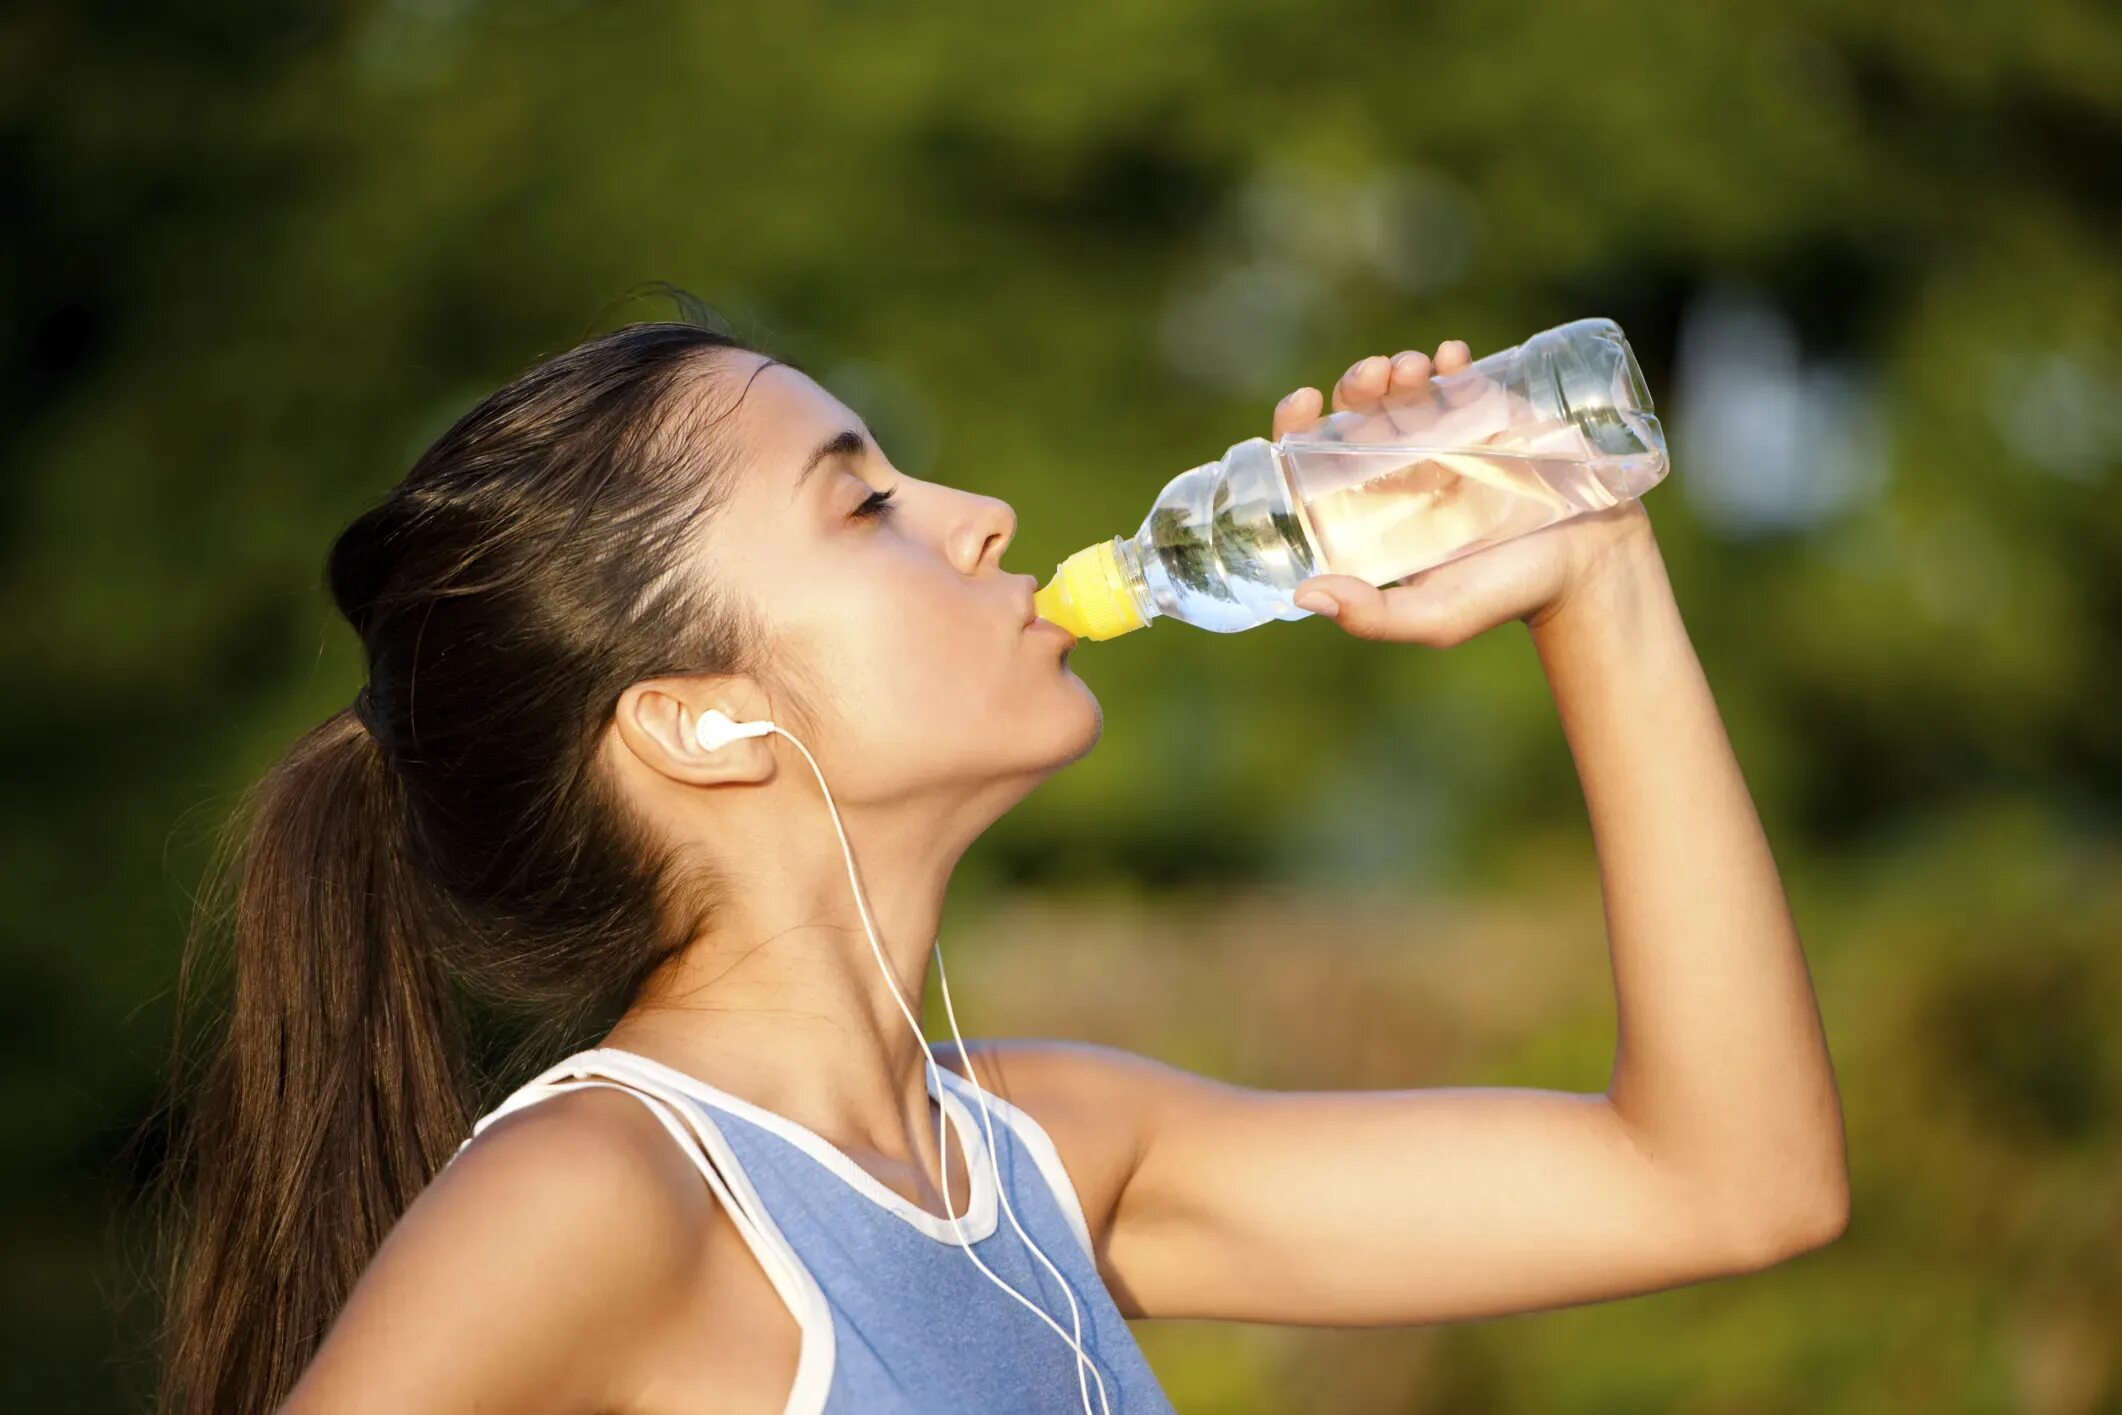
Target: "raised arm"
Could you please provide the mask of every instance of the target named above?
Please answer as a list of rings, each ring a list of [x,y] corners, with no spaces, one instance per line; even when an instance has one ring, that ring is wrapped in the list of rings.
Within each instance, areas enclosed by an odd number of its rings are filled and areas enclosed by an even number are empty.
[[[1839,1103],[1803,954],[1761,826],[1689,639],[1643,505],[1630,501],[1439,567],[1382,590],[1342,575],[1308,581],[1342,599],[1341,627],[1363,638],[1444,649],[1514,618],[1527,624],[1579,772],[1601,876],[1619,1026],[1611,1082],[1603,1093],[1479,1087],[1292,1093],[1234,1086],[1112,1049],[999,1043],[994,1063],[1067,1129],[1085,1175],[1120,1174],[1108,1192],[1090,1195],[1103,1273],[1130,1315],[1376,1326],[1487,1316],[1631,1294],[1760,1267],[1829,1241],[1845,1226],[1848,1198]],[[1342,406],[1379,395],[1385,371],[1357,364],[1336,394]],[[1279,416],[1297,422],[1317,413],[1301,396]],[[1467,362],[1457,341],[1439,350],[1440,368]],[[1114,1140],[1069,1118],[1097,1113]]]
[[[1618,1016],[1617,1055],[1605,1102],[1638,1150],[1690,1183],[1743,1255],[1759,1261],[1817,1245],[1842,1231],[1848,1202],[1844,1139],[1837,1090],[1802,948],[1768,844],[1641,509],[1622,521],[1608,571],[1528,624],[1583,786],[1600,869]]]

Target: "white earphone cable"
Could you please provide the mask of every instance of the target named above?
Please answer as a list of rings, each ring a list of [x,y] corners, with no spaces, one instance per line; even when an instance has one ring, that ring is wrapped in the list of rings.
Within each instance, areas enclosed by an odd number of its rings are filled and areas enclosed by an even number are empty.
[[[1072,1343],[1079,1356],[1079,1391],[1083,1385],[1081,1371],[1086,1364],[1098,1382],[1100,1404],[1106,1415],[1111,1413],[1102,1375],[1081,1348],[1081,1317],[1068,1282],[1021,1226],[1007,1200],[1007,1187],[1001,1184],[997,1168],[996,1173],[997,1189],[1003,1200],[1003,1208],[1016,1232],[1058,1281],[1068,1299],[1077,1336]],[[985,1100],[988,1091],[979,1081],[969,1052],[959,1031],[948,989],[939,937],[931,942],[937,962],[940,988],[953,1035],[975,1089],[976,1100],[979,1104],[992,1168],[996,1151],[990,1113]],[[946,1203],[948,1186],[946,1153],[944,1164]],[[1089,1415],[1088,1392],[1083,1390],[1085,1411]]]
[[[960,1247],[991,1280],[1051,1327],[1075,1351],[1080,1394],[1086,1415],[1094,1415],[1082,1371],[1087,1365],[1097,1382],[1100,1406],[1110,1415],[1110,1406],[1102,1374],[1083,1348],[1081,1314],[1068,1281],[1022,1227],[1008,1201],[1006,1185],[1002,1183],[986,1088],[980,1083],[956,1021],[942,964],[940,937],[932,940],[946,1012],[978,1104],[987,1143],[987,1160],[999,1202],[1018,1235],[1059,1282],[1070,1306],[1075,1333],[1072,1338],[1046,1311],[999,1277],[982,1261],[965,1238],[963,1226],[950,1198],[946,1126],[948,1119],[947,1090],[935,1058],[883,955],[858,877],[852,851],[828,786],[812,754],[791,732],[765,719],[736,723],[716,708],[702,714],[695,728],[696,741],[711,751],[738,737],[778,732],[799,748],[819,780],[842,850],[865,932],[885,980],[922,1049],[938,1093],[938,1142],[945,1207]]]

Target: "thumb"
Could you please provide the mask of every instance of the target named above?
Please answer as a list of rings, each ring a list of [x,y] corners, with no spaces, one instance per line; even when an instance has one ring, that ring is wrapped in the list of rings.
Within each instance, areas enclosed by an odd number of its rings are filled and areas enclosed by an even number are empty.
[[[1356,577],[1344,575],[1328,574],[1309,578],[1299,584],[1291,598],[1298,607],[1335,620],[1349,632],[1362,633],[1364,625],[1373,625],[1382,620],[1385,612],[1384,596],[1378,588]]]
[[[1483,588],[1470,557],[1425,569],[1381,588],[1347,575],[1320,575],[1298,583],[1292,601],[1307,610],[1314,595],[1330,597],[1340,608],[1333,616],[1344,631],[1365,640],[1419,644],[1437,648],[1452,647],[1495,620],[1483,616],[1483,605],[1496,594]]]

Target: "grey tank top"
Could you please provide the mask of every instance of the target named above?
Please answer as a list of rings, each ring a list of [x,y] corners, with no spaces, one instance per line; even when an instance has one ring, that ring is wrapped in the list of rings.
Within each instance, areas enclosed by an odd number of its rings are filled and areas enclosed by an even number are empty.
[[[928,1081],[933,1126],[938,1105],[949,1118],[972,1175],[969,1209],[957,1217],[965,1239],[988,1268],[1074,1335],[1068,1299],[1001,1210],[999,1191],[1006,1188],[1010,1212],[1066,1280],[1081,1315],[1081,1343],[1103,1379],[1104,1393],[1064,1339],[979,1270],[961,1247],[951,1219],[927,1212],[890,1190],[817,1132],[651,1058],[615,1047],[579,1051],[531,1079],[478,1119],[457,1154],[494,1120],[554,1094],[596,1084],[639,1096],[697,1166],[800,1326],[800,1357],[783,1415],[978,1412],[988,1415],[1081,1415],[1084,1388],[1097,1415],[1176,1415],[1097,1270],[1081,1204],[1048,1133],[1029,1114],[989,1091],[984,1093],[995,1141],[991,1157],[972,1082],[939,1065]]]

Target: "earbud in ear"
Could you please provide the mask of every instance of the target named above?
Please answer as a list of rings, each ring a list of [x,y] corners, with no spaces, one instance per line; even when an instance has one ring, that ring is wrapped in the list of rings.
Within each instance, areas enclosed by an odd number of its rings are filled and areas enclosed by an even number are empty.
[[[776,725],[765,719],[744,722],[734,721],[719,709],[710,709],[700,715],[696,727],[696,739],[704,750],[714,750],[742,738],[762,736],[774,730]]]

